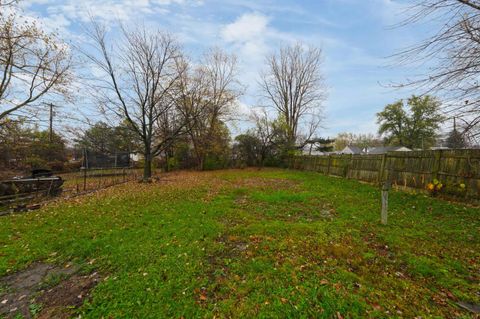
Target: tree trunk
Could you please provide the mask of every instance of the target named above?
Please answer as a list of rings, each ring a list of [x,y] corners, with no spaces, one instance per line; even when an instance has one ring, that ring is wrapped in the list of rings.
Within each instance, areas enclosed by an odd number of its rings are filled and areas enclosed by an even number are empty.
[[[169,172],[170,171],[169,162],[170,156],[169,158],[169,153],[167,150],[165,153],[165,167],[164,165],[165,172]]]
[[[152,172],[152,161],[151,154],[145,154],[144,165],[143,181],[147,181],[151,178]]]

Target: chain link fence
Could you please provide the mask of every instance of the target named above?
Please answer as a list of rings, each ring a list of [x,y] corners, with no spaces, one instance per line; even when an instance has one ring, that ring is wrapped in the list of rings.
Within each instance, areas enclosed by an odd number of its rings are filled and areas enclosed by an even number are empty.
[[[68,198],[120,184],[138,180],[142,175],[143,170],[138,168],[83,168],[78,171],[66,173],[50,174],[52,176],[45,176],[21,178],[16,178],[0,181],[0,216],[8,213],[35,209],[39,207],[41,203],[58,198]]]

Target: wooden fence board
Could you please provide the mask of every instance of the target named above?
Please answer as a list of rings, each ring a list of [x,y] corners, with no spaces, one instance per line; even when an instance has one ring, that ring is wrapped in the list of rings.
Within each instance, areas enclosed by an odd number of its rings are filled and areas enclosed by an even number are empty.
[[[344,177],[374,183],[382,183],[388,180],[394,185],[424,189],[435,179],[439,180],[445,186],[442,192],[455,196],[480,199],[480,149],[464,149],[460,150],[437,150],[402,152],[390,152],[386,154],[364,155],[344,155],[334,154],[327,156],[295,156],[290,159],[289,167],[296,169],[314,171],[329,175]]]

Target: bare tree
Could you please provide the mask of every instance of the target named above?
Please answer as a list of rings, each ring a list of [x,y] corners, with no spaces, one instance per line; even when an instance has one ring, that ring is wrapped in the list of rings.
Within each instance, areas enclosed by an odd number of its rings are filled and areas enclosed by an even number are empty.
[[[404,21],[402,25],[414,23],[424,20],[444,21],[443,26],[424,41],[408,47],[394,56],[401,63],[423,63],[429,69],[425,75],[409,80],[398,86],[413,86],[421,89],[427,94],[440,94],[445,100],[443,111],[451,117],[456,117],[465,123],[464,129],[471,137],[480,136],[480,82],[480,1],[476,0],[416,0],[414,5],[408,10],[410,14],[408,19]]]
[[[94,65],[103,71],[106,77],[97,79],[94,86],[95,90],[95,96],[107,115],[116,117],[127,122],[132,130],[137,134],[143,145],[144,167],[144,180],[148,180],[152,173],[152,159],[159,154],[181,133],[183,125],[171,122],[174,118],[177,83],[181,77],[181,51],[177,42],[171,35],[158,31],[148,33],[144,27],[131,31],[122,28],[123,40],[110,47],[107,43],[107,33],[105,27],[93,21],[91,29],[88,34],[93,41],[96,52],[84,52]]]
[[[274,146],[275,130],[273,122],[269,120],[268,112],[263,108],[260,112],[252,111],[250,117],[251,121],[255,124],[253,131],[259,142],[259,159],[260,165],[262,168],[264,164],[270,149]]]
[[[5,8],[12,5],[14,1],[0,1],[0,121],[4,120],[7,116],[12,115],[28,106],[32,106],[37,101],[48,93],[66,93],[71,77],[71,59],[68,46],[61,41],[53,34],[48,34],[43,31],[34,23],[23,21],[13,9],[9,14]]]
[[[236,57],[228,54],[218,49],[212,49],[206,53],[200,65],[193,68],[186,63],[188,72],[183,73],[180,87],[181,93],[177,102],[185,120],[187,132],[192,142],[199,169],[203,169],[206,157],[211,150],[214,149],[215,138],[217,133],[222,131],[222,127],[226,121],[230,120],[239,97],[243,91],[237,79],[237,64]]]
[[[0,7],[8,7],[12,6],[18,2],[17,0],[0,0]]]
[[[312,47],[305,49],[303,45],[299,43],[292,46],[287,46],[280,49],[279,53],[266,57],[267,69],[261,75],[261,79],[260,83],[264,96],[270,104],[286,122],[289,131],[288,136],[292,145],[300,142],[300,138],[303,132],[303,141],[305,141],[315,134],[322,120],[322,104],[326,97],[326,87],[323,76],[320,69],[322,60],[322,54],[320,49]]]

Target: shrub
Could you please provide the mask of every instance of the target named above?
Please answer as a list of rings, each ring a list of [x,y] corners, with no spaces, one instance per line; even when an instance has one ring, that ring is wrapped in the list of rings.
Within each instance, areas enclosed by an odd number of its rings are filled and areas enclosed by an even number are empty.
[[[436,179],[433,179],[433,181],[427,184],[427,189],[430,193],[432,196],[436,196],[443,188],[444,187],[443,183]]]
[[[63,172],[64,170],[64,162],[57,160],[55,161],[51,161],[47,163],[48,169],[49,167],[52,171],[59,172]]]
[[[79,171],[82,165],[82,161],[70,161],[72,162],[68,162],[64,163],[64,171],[69,172]]]
[[[47,162],[43,159],[37,156],[33,155],[33,156],[28,157],[25,159],[25,163],[30,169],[43,168],[47,167]]]

